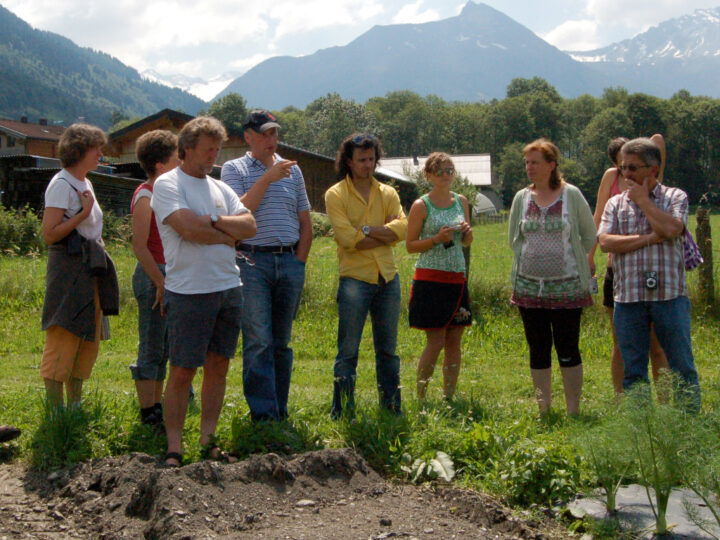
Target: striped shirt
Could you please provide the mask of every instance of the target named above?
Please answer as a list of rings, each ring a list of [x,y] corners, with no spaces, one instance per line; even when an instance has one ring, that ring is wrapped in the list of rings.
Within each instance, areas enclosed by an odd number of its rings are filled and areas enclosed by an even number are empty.
[[[257,235],[248,239],[244,243],[260,246],[294,245],[299,239],[299,226],[298,213],[311,210],[302,173],[299,167],[296,165],[291,168],[290,176],[272,183],[268,187],[258,208],[253,214],[257,225]],[[267,172],[265,165],[247,152],[244,156],[227,162],[222,166],[221,179],[228,184],[240,198],[250,190],[257,180]],[[275,154],[274,161],[282,160],[280,156]]]
[[[631,252],[613,254],[614,284],[614,301],[622,303],[670,300],[680,296],[687,296],[687,289],[682,241],[682,235],[673,239],[647,246]],[[636,204],[629,199],[627,192],[612,197],[606,204],[598,234],[630,235],[651,233],[652,229],[648,219]],[[650,193],[650,200],[660,209],[687,224],[688,208],[688,201],[686,193],[678,188],[658,184]],[[657,272],[657,288],[653,289],[646,288],[647,272]]]

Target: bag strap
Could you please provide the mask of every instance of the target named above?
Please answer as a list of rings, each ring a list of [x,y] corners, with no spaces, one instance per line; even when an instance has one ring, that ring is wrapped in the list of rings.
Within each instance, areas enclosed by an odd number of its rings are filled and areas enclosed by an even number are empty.
[[[76,193],[78,197],[78,201],[80,202],[80,210],[74,215],[77,215],[81,210],[82,212],[82,199],[81,199],[79,190],[74,186],[70,182],[70,181],[63,177],[58,177],[58,179],[65,181]],[[69,219],[74,216],[69,216],[65,213],[63,214],[66,219]]]

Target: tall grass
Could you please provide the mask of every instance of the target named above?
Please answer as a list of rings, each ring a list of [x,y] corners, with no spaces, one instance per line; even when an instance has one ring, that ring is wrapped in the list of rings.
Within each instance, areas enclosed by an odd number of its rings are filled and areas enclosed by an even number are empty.
[[[335,295],[338,280],[335,243],[329,237],[315,240],[307,267],[306,285],[294,331],[295,362],[290,399],[290,420],[259,427],[252,425],[242,392],[241,359],[232,361],[218,433],[221,443],[245,455],[265,451],[295,452],[326,447],[354,446],[382,473],[402,476],[403,455],[427,461],[444,451],[455,462],[456,482],[496,493],[520,504],[553,504],[591,480],[590,466],[580,459],[574,442],[579,434],[600,425],[615,409],[609,366],[611,349],[610,326],[602,306],[596,305],[584,311],[581,344],[586,375],[580,419],[570,420],[564,414],[560,376],[554,378],[555,413],[541,422],[537,417],[521,320],[508,302],[511,254],[506,241],[506,224],[476,225],[471,255],[470,280],[474,325],[466,331],[463,341],[463,362],[456,398],[451,404],[442,399],[441,380],[430,381],[427,403],[420,405],[414,398],[416,361],[424,345],[424,334],[407,326],[407,300],[415,257],[406,253],[403,246],[396,247],[403,292],[403,309],[398,339],[404,414],[401,418],[388,417],[378,410],[371,331],[368,323],[361,345],[357,392],[358,417],[353,421],[333,421],[329,419],[337,323]],[[19,458],[42,469],[52,469],[77,460],[133,451],[160,453],[164,442],[138,424],[135,391],[128,366],[134,362],[137,343],[137,312],[130,285],[135,261],[128,246],[118,243],[110,248],[120,276],[121,315],[111,319],[112,339],[102,343],[100,357],[88,384],[82,413],[49,419],[44,406],[42,385],[37,370],[44,341],[39,323],[44,289],[44,258],[0,256],[0,423],[14,423],[26,431],[19,441]],[[705,411],[718,408],[718,322],[714,310],[696,310],[693,320],[695,355],[701,378]],[[186,422],[185,453],[190,460],[198,459],[199,408],[192,405]],[[598,269],[603,269],[603,255],[598,256]],[[72,430],[82,426],[82,436]]]

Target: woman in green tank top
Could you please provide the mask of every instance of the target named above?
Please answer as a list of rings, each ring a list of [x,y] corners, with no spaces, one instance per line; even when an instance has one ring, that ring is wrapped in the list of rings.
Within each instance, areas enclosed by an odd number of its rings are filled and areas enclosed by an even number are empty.
[[[449,190],[456,174],[453,163],[449,155],[437,152],[430,155],[425,162],[424,173],[433,187],[430,192],[414,202],[409,213],[406,246],[409,253],[420,253],[412,284],[409,311],[410,326],[426,331],[427,342],[418,362],[417,375],[417,394],[419,399],[424,399],[429,381],[432,376],[441,350],[445,350],[443,366],[443,392],[446,399],[453,398],[461,365],[461,339],[465,327],[472,323],[467,285],[466,266],[462,248],[471,244],[473,239],[470,224],[469,204],[466,198]]]

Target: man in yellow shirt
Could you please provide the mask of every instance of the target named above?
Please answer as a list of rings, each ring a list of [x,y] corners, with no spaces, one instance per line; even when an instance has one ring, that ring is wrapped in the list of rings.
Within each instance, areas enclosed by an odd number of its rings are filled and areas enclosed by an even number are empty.
[[[334,419],[340,417],[344,408],[351,417],[354,410],[354,392],[359,346],[368,312],[371,316],[376,362],[376,374],[381,406],[396,414],[401,412],[399,381],[400,360],[396,353],[397,331],[400,307],[400,282],[391,246],[405,238],[407,223],[397,192],[390,186],[380,183],[372,176],[381,154],[380,140],[369,134],[356,134],[348,137],[341,143],[336,160],[339,182],[328,189],[325,195],[326,207],[338,248],[340,278],[337,296],[339,318],[338,335],[338,351],[334,366],[334,393],[331,413]]]

